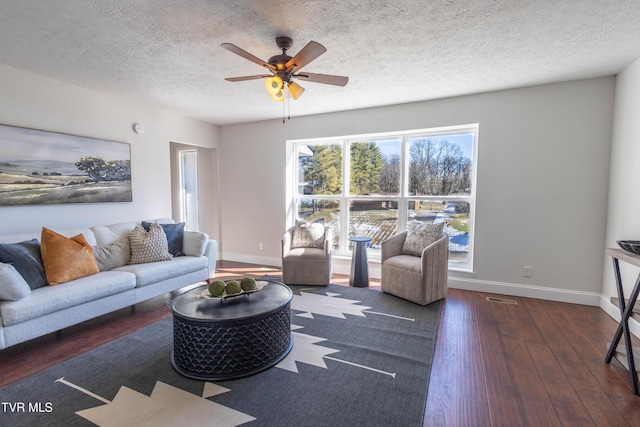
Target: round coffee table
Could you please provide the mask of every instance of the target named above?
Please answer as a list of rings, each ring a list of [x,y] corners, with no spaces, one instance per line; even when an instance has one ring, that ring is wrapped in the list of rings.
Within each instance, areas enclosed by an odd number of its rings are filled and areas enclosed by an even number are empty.
[[[292,291],[284,284],[270,280],[267,285],[258,292],[222,299],[207,299],[197,298],[208,286],[201,286],[188,291],[175,298],[170,306],[173,314],[174,338],[174,347],[171,358],[171,363],[176,371],[186,377],[201,380],[227,380],[256,374],[278,363],[289,353],[293,344],[290,327],[290,303],[292,299]]]

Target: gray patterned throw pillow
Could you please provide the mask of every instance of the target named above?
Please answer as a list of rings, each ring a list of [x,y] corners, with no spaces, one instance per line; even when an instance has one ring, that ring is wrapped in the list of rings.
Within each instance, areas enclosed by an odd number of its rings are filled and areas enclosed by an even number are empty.
[[[433,224],[431,223],[425,223],[418,221],[412,221],[409,225],[408,233],[403,246],[402,253],[408,255],[421,256],[424,249],[425,248],[439,239],[443,233],[444,227],[444,223]]]
[[[118,267],[129,264],[131,254],[129,238],[122,238],[105,245],[97,245],[93,247],[93,251],[96,262],[100,271],[106,271]]]
[[[172,255],[168,251],[168,244],[166,236],[162,228],[159,224],[151,224],[148,233],[141,225],[137,225],[131,232],[129,236],[131,251],[131,255],[130,264],[136,264],[168,260],[172,259]]]
[[[307,223],[303,221],[298,221],[292,233],[292,241],[291,248],[315,248],[324,249],[324,237],[325,231],[324,220],[318,220],[311,223]]]

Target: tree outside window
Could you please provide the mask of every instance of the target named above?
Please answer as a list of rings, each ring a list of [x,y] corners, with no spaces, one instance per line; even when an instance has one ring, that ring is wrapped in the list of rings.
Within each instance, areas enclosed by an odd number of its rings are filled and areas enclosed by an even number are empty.
[[[297,166],[296,216],[309,221],[322,220],[334,230],[334,249],[347,255],[351,249],[348,237],[365,236],[372,238],[369,254],[372,259],[378,256],[381,242],[407,228],[409,221],[444,222],[446,231],[450,238],[450,266],[469,271],[472,263],[473,219],[475,200],[474,184],[475,174],[474,156],[477,131],[477,124],[447,129],[401,132],[396,135],[370,135],[365,138],[296,142]]]

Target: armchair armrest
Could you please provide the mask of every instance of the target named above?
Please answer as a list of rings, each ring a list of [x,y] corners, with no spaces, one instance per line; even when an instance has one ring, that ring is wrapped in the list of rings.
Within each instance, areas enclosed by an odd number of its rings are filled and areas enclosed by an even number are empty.
[[[438,265],[442,264],[443,268],[448,269],[448,253],[449,239],[447,234],[443,233],[441,237],[422,251],[421,260],[422,271],[425,272],[429,268],[433,268]]]
[[[290,227],[285,233],[282,238],[282,256],[284,257],[291,250],[292,236],[293,227]]]
[[[394,236],[382,242],[381,247],[381,262],[383,262],[387,259],[391,257],[399,255],[402,253],[402,249],[407,236],[407,232],[405,231]]]
[[[332,250],[333,239],[332,236],[332,230],[329,226],[325,226],[325,234],[324,247],[325,255],[329,256]]]

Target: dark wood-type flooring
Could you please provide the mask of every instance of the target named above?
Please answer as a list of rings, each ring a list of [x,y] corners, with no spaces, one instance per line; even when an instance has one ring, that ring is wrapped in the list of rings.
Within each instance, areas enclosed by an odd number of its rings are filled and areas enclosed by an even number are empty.
[[[443,308],[431,376],[425,416],[425,426],[640,426],[640,398],[631,392],[626,371],[615,359],[611,364],[604,364],[606,349],[618,324],[599,308],[509,296],[502,297],[516,301],[517,305],[487,301],[487,297],[501,297],[485,293],[449,289]],[[0,350],[0,386],[11,383],[110,341],[170,315],[169,303],[177,291],[31,341]],[[246,275],[280,274],[277,268],[221,261],[215,276],[224,279]],[[334,275],[334,283],[348,286],[348,276]],[[379,289],[379,281],[371,280],[370,288]]]

